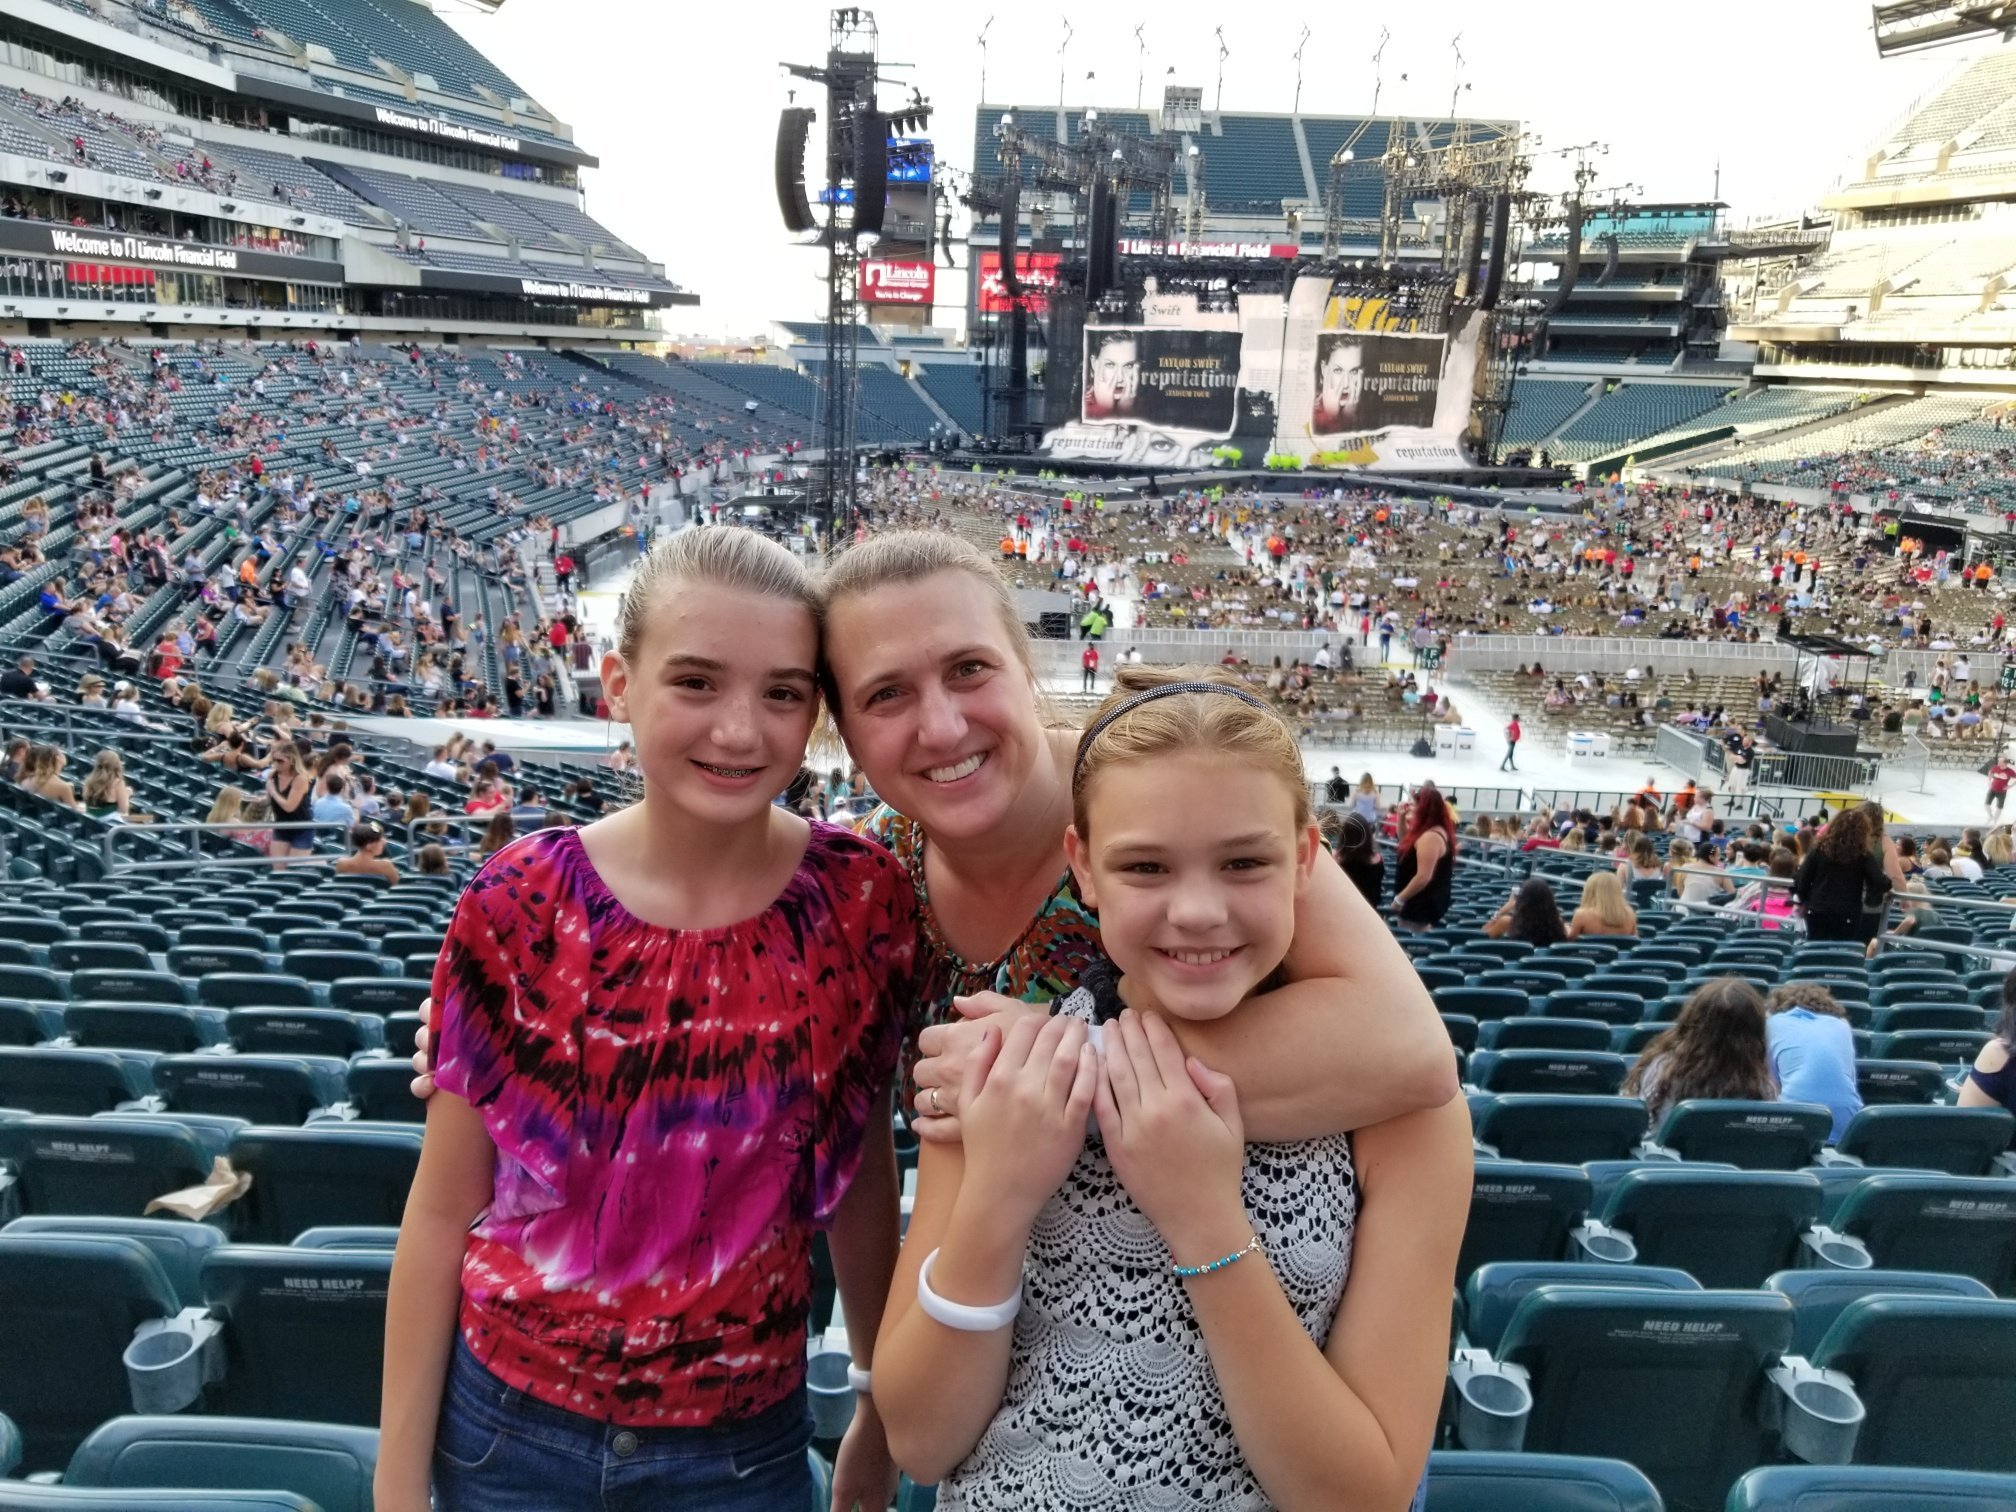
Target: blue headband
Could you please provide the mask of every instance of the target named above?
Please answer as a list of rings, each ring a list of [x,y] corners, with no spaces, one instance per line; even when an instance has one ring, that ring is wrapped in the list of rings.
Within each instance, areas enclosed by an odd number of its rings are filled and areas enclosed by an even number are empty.
[[[1109,726],[1147,703],[1170,696],[1193,694],[1218,694],[1236,698],[1275,718],[1279,717],[1266,701],[1250,693],[1223,683],[1199,681],[1186,681],[1159,685],[1136,694],[1086,729],[1081,736],[1074,761],[1074,786],[1092,745]]]

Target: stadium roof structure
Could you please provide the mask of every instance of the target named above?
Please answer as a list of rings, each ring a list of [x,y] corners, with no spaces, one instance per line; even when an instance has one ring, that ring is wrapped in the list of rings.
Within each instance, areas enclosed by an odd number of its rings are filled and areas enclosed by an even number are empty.
[[[2007,37],[2016,31],[2016,5],[2001,0],[1899,0],[1872,6],[1872,29],[1880,56],[1890,57],[1989,36]]]

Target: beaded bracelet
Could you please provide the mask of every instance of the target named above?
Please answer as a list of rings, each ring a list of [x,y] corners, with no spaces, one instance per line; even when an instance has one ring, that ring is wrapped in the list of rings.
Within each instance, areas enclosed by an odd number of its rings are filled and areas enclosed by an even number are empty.
[[[1225,1256],[1201,1265],[1193,1266],[1172,1265],[1172,1271],[1177,1278],[1190,1279],[1213,1273],[1232,1265],[1249,1253],[1265,1254],[1257,1232],[1239,1249]]]

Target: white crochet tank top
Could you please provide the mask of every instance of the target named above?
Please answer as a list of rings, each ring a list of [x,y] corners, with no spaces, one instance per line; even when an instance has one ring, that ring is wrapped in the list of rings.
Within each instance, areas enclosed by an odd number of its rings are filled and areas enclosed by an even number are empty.
[[[1095,1133],[1032,1229],[1004,1401],[970,1456],[941,1484],[937,1505],[945,1512],[1268,1512],[1272,1506],[1243,1462],[1194,1312],[1159,1233],[1128,1197]],[[1266,1252],[1238,1264],[1269,1263],[1306,1331],[1319,1348],[1326,1344],[1348,1273],[1358,1195],[1348,1135],[1337,1135],[1293,1144],[1248,1144],[1242,1189],[1248,1214]],[[1110,980],[1097,972],[1056,1010],[1093,1022],[1118,1011]]]

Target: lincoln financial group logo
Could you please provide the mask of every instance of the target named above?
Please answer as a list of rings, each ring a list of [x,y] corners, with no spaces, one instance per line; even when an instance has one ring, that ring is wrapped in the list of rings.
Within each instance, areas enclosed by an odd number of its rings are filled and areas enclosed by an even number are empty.
[[[239,267],[239,253],[232,249],[171,241],[153,241],[129,235],[87,234],[57,228],[51,232],[51,244],[54,251],[78,256],[235,272]]]
[[[434,117],[425,117],[380,106],[374,110],[378,124],[412,132],[514,153],[520,150],[520,138]]]

